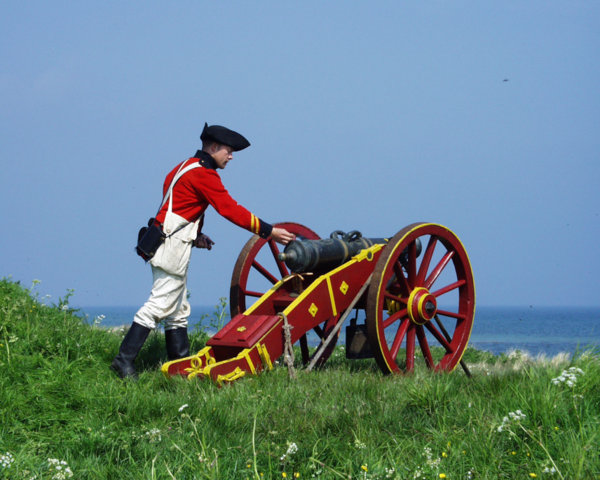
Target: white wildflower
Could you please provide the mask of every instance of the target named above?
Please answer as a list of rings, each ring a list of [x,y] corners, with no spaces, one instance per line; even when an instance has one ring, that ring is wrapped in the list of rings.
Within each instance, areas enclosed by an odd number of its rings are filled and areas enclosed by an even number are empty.
[[[152,443],[157,443],[161,441],[161,432],[159,429],[155,428],[146,432],[145,435],[149,442]]]
[[[424,450],[427,465],[435,469],[439,466],[441,462],[441,458],[439,458],[433,459],[432,451],[430,447],[425,447]]]
[[[385,470],[386,474],[385,478],[392,478],[395,472],[395,469],[393,468],[387,468],[386,466]]]
[[[550,381],[555,385],[559,385],[565,383],[568,387],[573,388],[577,381],[578,376],[585,374],[580,368],[576,367],[570,367],[569,369],[563,370],[559,376]]]
[[[65,480],[72,477],[73,473],[66,461],[50,458],[47,459],[49,470],[49,472],[54,474],[50,477],[54,480]]]
[[[510,430],[509,426],[513,422],[519,423],[527,417],[521,410],[517,410],[513,412],[509,412],[508,416],[503,417],[501,425],[497,427],[497,432],[502,432],[505,430]]]
[[[5,469],[9,468],[14,461],[14,457],[13,456],[10,452],[6,452],[5,454],[0,455],[0,466],[4,469]]]
[[[355,438],[354,445],[355,448],[360,449],[365,449],[366,447],[366,445],[357,438]]]
[[[288,448],[285,454],[284,454],[280,457],[280,461],[283,462],[287,459],[288,456],[295,454],[298,450],[296,443],[290,442],[288,442]]]
[[[526,418],[526,416],[521,410],[517,410],[514,412],[509,412],[509,416],[512,420],[517,421],[518,421],[522,420]]]
[[[543,471],[541,472],[543,473],[552,475],[556,473],[557,472],[556,468],[552,466],[553,467],[545,467]]]
[[[187,407],[188,409],[188,404],[185,404],[181,406],[178,410],[180,413],[184,411]]]

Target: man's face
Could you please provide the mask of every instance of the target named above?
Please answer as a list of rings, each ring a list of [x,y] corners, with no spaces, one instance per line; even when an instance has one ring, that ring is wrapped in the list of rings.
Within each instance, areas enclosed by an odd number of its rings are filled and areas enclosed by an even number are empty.
[[[217,144],[213,144],[212,148],[210,153],[217,165],[217,168],[224,169],[227,164],[233,157],[233,151],[231,147],[224,145]]]

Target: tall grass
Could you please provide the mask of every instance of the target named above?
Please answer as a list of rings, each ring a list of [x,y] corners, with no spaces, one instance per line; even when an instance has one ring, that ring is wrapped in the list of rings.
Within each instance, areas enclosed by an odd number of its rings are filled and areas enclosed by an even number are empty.
[[[497,356],[469,349],[465,358],[474,375],[470,379],[458,369],[450,374],[434,374],[422,369],[409,376],[382,376],[372,360],[347,361],[339,348],[321,371],[300,372],[293,381],[284,366],[220,389],[208,382],[164,378],[157,368],[164,359],[163,335],[152,334],[139,357],[141,374],[137,382],[119,380],[108,368],[123,335],[84,321],[67,305],[70,293],[55,306],[45,306],[31,290],[4,279],[0,283],[0,479],[249,479],[312,478],[329,479],[540,478],[591,479],[600,477],[600,361],[597,352],[583,352],[574,358],[532,359],[522,354]],[[199,330],[192,335],[192,348],[200,349],[208,337]]]

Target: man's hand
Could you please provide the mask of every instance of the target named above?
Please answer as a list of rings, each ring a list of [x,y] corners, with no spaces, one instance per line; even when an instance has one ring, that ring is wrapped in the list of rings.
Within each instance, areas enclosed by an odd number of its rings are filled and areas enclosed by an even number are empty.
[[[194,242],[194,246],[198,248],[205,248],[210,251],[214,242],[208,236],[200,232]]]
[[[288,244],[291,241],[295,240],[295,235],[282,228],[274,227],[271,232],[271,236],[275,241],[284,245]]]

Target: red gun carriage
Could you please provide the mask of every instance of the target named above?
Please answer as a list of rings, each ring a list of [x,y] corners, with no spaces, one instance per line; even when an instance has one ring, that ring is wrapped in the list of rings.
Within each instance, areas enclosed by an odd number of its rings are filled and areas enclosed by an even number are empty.
[[[329,239],[321,240],[311,229],[296,223],[278,223],[298,237],[281,252],[276,242],[253,236],[244,246],[234,267],[230,295],[231,321],[215,334],[196,355],[165,363],[161,369],[166,376],[182,375],[188,378],[210,378],[220,385],[273,367],[273,363],[298,342],[303,364],[309,369],[323,365],[334,349],[346,318],[355,310],[356,316],[346,328],[346,357],[351,358],[374,357],[384,373],[411,372],[419,362],[436,371],[451,371],[460,363],[468,374],[468,370],[461,360],[470,336],[475,312],[475,285],[468,256],[458,237],[446,227],[431,223],[416,223],[406,227],[390,238],[365,239],[357,231],[346,235],[336,231]],[[365,317],[365,324],[355,323],[362,311]]]

